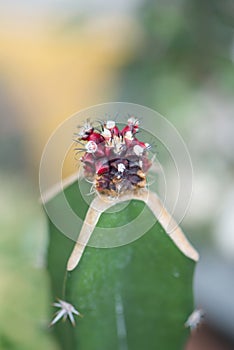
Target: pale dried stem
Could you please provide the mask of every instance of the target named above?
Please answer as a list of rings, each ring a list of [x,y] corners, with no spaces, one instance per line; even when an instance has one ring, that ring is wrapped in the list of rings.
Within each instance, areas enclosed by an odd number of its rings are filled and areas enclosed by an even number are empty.
[[[157,195],[153,192],[145,190],[140,191],[123,195],[114,201],[108,202],[99,197],[96,197],[91,204],[87,214],[76,244],[68,261],[67,266],[67,270],[70,271],[74,269],[78,264],[81,258],[85,248],[95,228],[102,213],[116,204],[130,200],[140,200],[146,203],[166,232],[181,251],[185,255],[194,261],[198,261],[199,257],[198,253],[187,239],[178,225],[164,207]]]

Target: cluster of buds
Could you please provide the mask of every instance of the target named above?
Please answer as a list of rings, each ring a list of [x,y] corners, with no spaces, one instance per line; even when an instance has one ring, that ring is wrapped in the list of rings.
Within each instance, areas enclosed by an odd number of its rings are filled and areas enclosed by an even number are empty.
[[[83,165],[85,177],[93,182],[95,189],[100,193],[115,197],[116,196],[127,191],[133,191],[146,186],[146,174],[151,165],[148,153],[149,144],[139,141],[136,136],[139,129],[139,122],[135,117],[129,118],[126,126],[121,131],[117,126],[115,122],[111,120],[104,122],[100,122],[100,126],[95,128],[93,124],[87,121],[76,135],[78,139],[74,140],[83,146],[75,149],[79,152],[85,152],[81,159]]]

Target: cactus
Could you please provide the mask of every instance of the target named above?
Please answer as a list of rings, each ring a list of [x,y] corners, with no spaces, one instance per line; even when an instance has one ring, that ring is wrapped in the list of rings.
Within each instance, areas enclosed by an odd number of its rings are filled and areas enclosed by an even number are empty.
[[[63,235],[57,227],[48,218],[49,228],[48,269],[51,282],[52,295],[53,299],[58,298],[70,303],[82,314],[83,318],[76,318],[75,328],[68,322],[59,322],[54,325],[53,331],[63,350],[104,350],[108,349],[129,350],[151,349],[174,350],[182,349],[186,342],[189,332],[184,325],[188,317],[193,312],[193,277],[195,262],[198,258],[198,254],[188,242],[178,226],[170,236],[167,231],[167,225],[171,218],[154,192],[148,191],[146,199],[144,189],[128,188],[112,203],[104,202],[102,197],[96,197],[90,206],[85,202],[76,181],[64,188],[64,193],[71,208],[84,222],[78,241],[74,246],[74,242]],[[131,243],[120,246],[105,249],[86,245],[89,241],[91,235],[95,235],[97,228],[107,230],[111,227],[122,227],[144,210],[144,221],[154,222],[152,226],[139,238]],[[48,201],[48,206],[58,207],[63,194],[59,193]],[[129,201],[124,210],[107,212],[107,208]],[[100,181],[101,171],[96,182],[96,190],[103,192],[103,177]],[[88,140],[89,146],[93,149],[93,140]],[[86,167],[86,172],[91,172],[90,167]],[[137,231],[138,227],[132,229]]]

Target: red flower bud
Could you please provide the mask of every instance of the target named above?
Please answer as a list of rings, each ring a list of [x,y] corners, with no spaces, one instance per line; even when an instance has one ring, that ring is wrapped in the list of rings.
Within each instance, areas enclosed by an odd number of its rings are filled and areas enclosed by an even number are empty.
[[[101,134],[94,132],[89,135],[88,136],[86,139],[88,141],[93,141],[97,144],[98,144],[105,141],[104,137]]]
[[[99,176],[100,175],[108,172],[109,170],[108,158],[104,157],[99,159],[95,162],[95,166],[96,172]]]

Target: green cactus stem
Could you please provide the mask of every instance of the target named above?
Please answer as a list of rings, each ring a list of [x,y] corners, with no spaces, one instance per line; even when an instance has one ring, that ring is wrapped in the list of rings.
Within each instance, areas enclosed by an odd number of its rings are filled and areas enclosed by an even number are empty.
[[[193,301],[193,274],[198,255],[182,233],[181,229],[177,226],[172,234],[167,234],[170,216],[162,205],[156,194],[151,191],[146,201],[144,190],[137,193],[124,195],[116,201],[115,206],[118,202],[130,201],[123,211],[116,212],[112,211],[107,213],[108,205],[97,197],[95,206],[87,204],[84,200],[76,181],[65,188],[64,193],[72,210],[84,220],[84,224],[77,242],[74,248],[74,242],[63,235],[55,225],[48,218],[49,228],[48,269],[50,278],[52,299],[60,298],[72,304],[85,317],[76,319],[75,328],[68,322],[58,322],[53,327],[53,331],[62,349],[67,350],[140,350],[145,349],[176,350],[183,349],[189,333],[184,324],[194,308]],[[91,236],[95,234],[96,228],[121,227],[129,222],[129,218],[136,218],[146,205],[144,219],[149,221],[157,217],[153,226],[141,237],[131,243],[119,247],[103,249],[91,247],[87,244]],[[58,193],[49,199],[48,205],[57,206],[62,198],[62,193]],[[101,206],[99,213],[95,212],[97,205]],[[66,290],[64,291],[64,276],[66,276]],[[87,223],[91,224],[91,230],[87,231]]]

